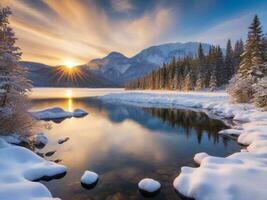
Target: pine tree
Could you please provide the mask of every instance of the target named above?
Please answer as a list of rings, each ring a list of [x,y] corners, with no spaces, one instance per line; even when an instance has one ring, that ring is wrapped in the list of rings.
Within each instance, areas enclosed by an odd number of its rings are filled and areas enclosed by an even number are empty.
[[[11,15],[11,10],[8,8],[0,8],[0,132],[14,132],[16,131],[23,132],[27,131],[31,124],[31,118],[27,112],[29,103],[28,104],[27,93],[31,89],[31,85],[29,81],[26,77],[26,73],[25,69],[20,66],[18,62],[19,62],[21,55],[20,49],[15,45],[16,39],[15,35],[12,29],[9,25],[8,17]]]
[[[240,40],[236,41],[234,49],[234,73],[232,74],[236,74],[239,69],[240,62],[240,58],[244,51],[244,47],[243,42],[240,38]]]
[[[205,88],[206,69],[206,59],[201,43],[199,44],[198,53],[198,60],[197,65],[198,63],[198,69],[196,77],[196,90],[201,90]]]
[[[265,56],[264,50],[263,39],[262,31],[259,19],[257,15],[256,14],[251,25],[249,28],[248,38],[247,41],[244,52],[241,56],[241,62],[240,67],[238,73],[240,74],[240,78],[245,78],[249,76],[250,75],[254,76],[255,74],[257,77],[257,72],[255,72],[255,71],[259,70],[254,68],[257,67],[257,66],[263,64]]]
[[[227,42],[226,52],[225,61],[225,65],[226,71],[227,81],[231,79],[233,75],[235,70],[234,67],[234,54],[231,43],[231,42],[230,38]]]
[[[215,49],[215,58],[216,62],[215,71],[212,72],[216,74],[215,75],[217,80],[217,86],[221,86],[227,83],[228,82],[227,75],[227,71],[224,64],[224,60],[222,51],[220,47],[221,46],[217,46]]]

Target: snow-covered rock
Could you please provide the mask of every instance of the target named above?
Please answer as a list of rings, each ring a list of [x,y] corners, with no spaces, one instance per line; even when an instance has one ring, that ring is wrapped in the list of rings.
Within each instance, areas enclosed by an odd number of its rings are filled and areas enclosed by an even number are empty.
[[[142,194],[147,195],[154,195],[159,192],[160,188],[161,188],[161,184],[157,181],[153,179],[149,178],[144,178],[146,179],[142,179],[138,184],[138,187]]]
[[[55,108],[51,108],[39,111],[31,112],[31,113],[36,119],[43,120],[48,120],[59,119],[66,118],[77,117],[81,117],[86,115],[89,114],[81,109],[75,109],[74,112],[70,112],[66,111],[59,107],[53,107]]]
[[[219,116],[221,118],[231,118],[242,122],[238,130],[236,129],[224,130],[219,133],[224,134],[230,134],[238,136],[237,140],[239,144],[248,145],[247,149],[224,158],[209,156],[204,153],[196,154],[194,160],[201,165],[198,168],[182,167],[180,175],[174,180],[173,185],[178,192],[189,198],[200,200],[208,200],[212,199],[221,200],[251,200],[249,199],[265,200],[267,195],[267,130],[267,112],[260,111],[251,104],[232,104],[227,94],[223,92],[186,92],[164,91],[137,91],[133,92],[127,92],[119,94],[111,94],[99,98],[106,102],[130,104],[140,106],[155,106],[177,108],[181,107],[194,108],[198,108],[206,110],[208,114]]]
[[[33,136],[32,141],[35,146],[39,147],[43,147],[48,143],[48,139],[45,135],[44,133],[37,133],[37,134]]]
[[[75,109],[73,113],[73,116],[76,117],[82,117],[87,115],[89,114],[85,111],[81,109]]]
[[[219,131],[219,134],[226,135],[240,135],[242,132],[242,130],[236,129],[226,129]]]
[[[56,119],[65,118],[69,118],[73,116],[73,113],[71,112],[64,111],[63,109],[59,107],[54,107],[56,108],[51,108],[40,111],[32,112],[32,115],[37,119]]]
[[[42,184],[38,182],[31,182],[39,179],[47,177],[53,177],[62,174],[66,173],[66,167],[45,160],[26,148],[17,146],[11,145],[4,141],[5,140],[0,139],[0,167],[1,171],[0,176],[0,199],[3,200],[56,200],[56,198],[52,198],[52,196],[48,189]]]
[[[86,170],[88,171],[85,171],[81,178],[81,182],[82,186],[83,186],[88,189],[91,189],[92,188],[97,184],[99,177],[97,173],[90,171]]]

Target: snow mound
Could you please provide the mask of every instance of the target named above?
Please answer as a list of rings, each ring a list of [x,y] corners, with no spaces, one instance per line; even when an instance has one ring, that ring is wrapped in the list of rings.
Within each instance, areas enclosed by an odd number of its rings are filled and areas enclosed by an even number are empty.
[[[200,165],[204,158],[208,157],[210,156],[206,153],[205,152],[201,153],[197,153],[194,157],[194,161],[198,164]]]
[[[1,171],[0,176],[0,199],[7,200],[55,200],[49,191],[45,186],[38,182],[31,182],[45,177],[54,177],[54,176],[66,173],[66,167],[47,161],[33,153],[33,152],[23,147],[15,146],[8,144],[4,140],[0,139],[0,167]]]
[[[143,191],[150,193],[154,193],[160,190],[161,184],[157,181],[153,179],[147,178],[143,179],[138,183],[138,188]]]
[[[85,188],[90,189],[92,188],[96,185],[98,181],[98,177],[99,177],[97,173],[90,171],[85,171],[81,178],[81,183]]]
[[[240,153],[236,153],[226,158],[212,157],[204,157],[199,168],[182,167],[180,175],[175,179],[173,184],[176,190],[186,197],[193,198],[200,200],[212,199],[221,200],[229,200],[233,199],[238,200],[248,200],[253,199],[262,200],[266,199],[267,191],[266,192],[267,178],[267,171],[266,158],[267,154],[261,154],[255,153],[244,152]]]
[[[59,107],[53,107],[55,108],[51,108],[39,111],[33,112],[31,112],[34,118],[41,120],[61,119],[63,118],[80,117],[87,115],[88,113],[84,111],[81,109],[75,109],[74,112],[70,112],[66,111]]]

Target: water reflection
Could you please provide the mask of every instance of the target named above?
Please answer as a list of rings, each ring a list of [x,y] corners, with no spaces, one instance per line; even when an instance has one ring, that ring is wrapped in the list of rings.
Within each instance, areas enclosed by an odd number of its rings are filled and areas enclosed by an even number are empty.
[[[33,101],[33,110],[59,106],[66,110],[73,110],[77,108],[81,108],[90,114],[82,118],[73,118],[67,119],[58,124],[52,122],[52,129],[45,131],[48,137],[49,141],[48,145],[43,149],[37,151],[41,153],[45,153],[52,150],[56,150],[56,153],[45,159],[52,160],[60,159],[64,165],[68,166],[68,173],[64,178],[45,183],[54,196],[60,197],[64,200],[107,199],[142,199],[138,191],[137,184],[139,180],[145,177],[150,177],[159,180],[162,184],[162,190],[160,194],[152,199],[180,199],[175,193],[172,186],[172,181],[179,171],[181,166],[188,165],[194,166],[192,159],[195,153],[204,151],[212,155],[221,156],[225,156],[235,151],[239,150],[239,146],[232,140],[226,140],[218,136],[217,132],[226,127],[223,123],[217,120],[208,119],[208,116],[202,113],[185,110],[150,108],[142,108],[130,106],[105,104],[93,98],[81,99],[67,99],[41,100]],[[85,170],[91,170],[96,172],[101,176],[98,185],[94,189],[89,191],[82,188],[79,181],[81,176]],[[62,145],[57,144],[57,139],[68,137],[71,139]]]
[[[223,139],[225,145],[227,145],[227,143],[228,139],[224,138],[221,138],[217,133],[222,129],[227,127],[222,121],[214,119],[210,119],[207,114],[190,110],[180,109],[175,109],[155,108],[144,108],[145,111],[149,113],[153,116],[160,118],[163,123],[166,123],[173,128],[178,128],[180,127],[184,129],[184,131],[188,138],[192,133],[196,133],[197,135],[198,143],[200,144],[202,140],[203,132],[207,133],[209,139],[211,139],[212,138],[214,143],[218,143],[219,139]]]

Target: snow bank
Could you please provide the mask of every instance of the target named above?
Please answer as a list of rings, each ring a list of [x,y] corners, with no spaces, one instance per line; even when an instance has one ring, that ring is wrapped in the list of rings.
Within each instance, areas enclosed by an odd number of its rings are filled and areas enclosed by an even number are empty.
[[[81,178],[81,183],[86,186],[91,186],[96,184],[98,180],[98,174],[94,173],[96,172],[89,171],[85,171],[82,177]]]
[[[16,145],[23,143],[21,142],[26,142],[27,144],[28,140],[27,137],[24,137],[18,134],[15,133],[13,134],[8,135],[0,136],[0,138],[11,144],[18,144]]]
[[[145,194],[147,193],[148,194],[154,194],[158,192],[160,190],[161,184],[157,181],[153,179],[147,178],[143,179],[138,183],[138,186],[139,190]]]
[[[86,115],[89,114],[81,109],[77,109],[72,112],[64,111],[62,108],[58,107],[54,107],[56,108],[51,108],[40,111],[32,112],[31,113],[35,118],[41,120],[58,119],[66,118],[77,117],[81,117]]]
[[[33,153],[33,152],[23,147],[15,146],[9,144],[2,139],[0,139],[0,199],[7,200],[50,200],[54,199],[49,191],[45,186],[38,182],[31,182],[45,177],[52,177],[57,175],[66,173],[66,169],[64,166],[60,165],[47,161]]]
[[[141,106],[154,106],[178,108],[180,107],[197,108],[205,109],[209,113],[224,118],[231,118],[242,122],[240,129],[230,129],[221,131],[220,134],[226,134],[239,136],[237,140],[240,144],[247,145],[247,152],[244,151],[236,153],[225,158],[215,157],[210,156],[204,153],[196,154],[194,160],[201,165],[197,168],[183,167],[179,176],[174,180],[173,185],[178,192],[187,197],[199,200],[207,200],[211,199],[222,200],[249,200],[251,199],[264,200],[267,196],[267,113],[256,109],[252,104],[233,104],[229,102],[229,98],[227,94],[222,92],[213,93],[209,92],[177,92],[145,91],[138,91],[136,92],[127,92],[119,94],[111,94],[99,98],[103,101],[106,102],[131,104]]]

